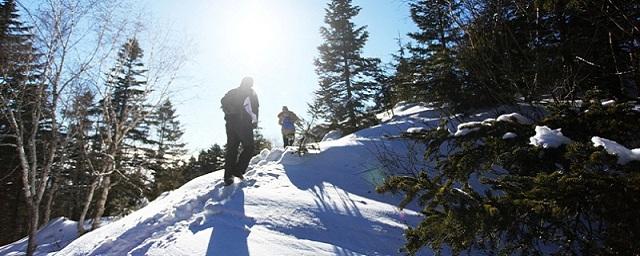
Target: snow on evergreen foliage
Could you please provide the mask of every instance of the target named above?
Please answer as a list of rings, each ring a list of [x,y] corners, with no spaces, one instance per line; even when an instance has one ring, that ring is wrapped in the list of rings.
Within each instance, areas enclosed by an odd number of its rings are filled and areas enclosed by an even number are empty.
[[[528,125],[533,124],[533,121],[526,117],[518,113],[513,113],[509,114],[504,114],[499,116],[496,120],[498,121],[515,122],[521,124]]]
[[[567,144],[571,142],[571,140],[563,135],[560,128],[556,129],[551,129],[546,126],[536,126],[535,129],[536,134],[530,138],[530,144],[537,147],[548,148],[556,148],[564,144]]]
[[[591,140],[596,148],[597,147],[602,146],[609,154],[614,155],[618,157],[617,163],[623,165],[628,163],[631,161],[640,161],[640,148],[633,149],[631,150],[620,144],[615,141],[603,138],[597,136],[593,136]]]

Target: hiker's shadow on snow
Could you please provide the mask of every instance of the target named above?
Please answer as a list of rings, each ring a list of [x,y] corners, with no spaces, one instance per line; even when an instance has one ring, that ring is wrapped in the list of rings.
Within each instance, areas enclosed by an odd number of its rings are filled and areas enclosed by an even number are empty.
[[[236,190],[231,196],[219,205],[207,205],[207,214],[201,223],[192,223],[190,226],[191,231],[195,233],[205,229],[212,228],[211,234],[206,253],[208,256],[231,255],[236,255],[240,256],[249,255],[248,244],[247,238],[249,234],[249,228],[255,224],[254,219],[245,216],[244,204],[245,200],[242,188],[236,187],[226,187],[225,189],[232,189]]]

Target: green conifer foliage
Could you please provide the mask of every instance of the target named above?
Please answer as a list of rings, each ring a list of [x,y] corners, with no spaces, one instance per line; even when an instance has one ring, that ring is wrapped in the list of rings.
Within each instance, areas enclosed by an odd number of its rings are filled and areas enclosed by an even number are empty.
[[[43,68],[40,62],[40,54],[34,43],[35,39],[32,32],[33,28],[22,23],[15,0],[5,0],[0,2],[0,180],[0,204],[5,213],[0,220],[0,243],[11,242],[25,236],[30,225],[35,221],[35,228],[29,230],[32,236],[29,242],[28,253],[32,253],[35,248],[35,231],[39,222],[38,208],[41,202],[36,195],[39,185],[48,178],[41,175],[41,165],[32,165],[38,168],[29,166],[27,170],[21,167],[18,155],[17,138],[22,137],[24,142],[28,143],[33,142],[34,148],[27,144],[22,147],[27,153],[37,157],[38,163],[43,163],[42,147],[43,143],[49,143],[48,138],[32,139],[42,135],[40,124],[44,115],[42,107],[46,102],[46,85],[39,82]],[[25,185],[22,179],[23,175],[29,175],[27,183],[33,183]],[[25,189],[30,190],[30,198],[25,198]]]
[[[541,254],[578,255],[631,255],[640,250],[640,221],[637,217],[640,212],[640,161],[619,164],[616,156],[608,153],[601,147],[595,147],[591,140],[592,135],[616,140],[628,148],[639,147],[637,137],[625,137],[631,134],[640,134],[640,123],[628,120],[640,120],[640,113],[632,109],[637,103],[623,103],[604,106],[598,101],[580,107],[560,106],[539,124],[562,129],[563,134],[571,139],[571,143],[555,148],[541,148],[530,145],[529,138],[534,135],[534,126],[508,122],[493,122],[489,125],[477,125],[478,130],[463,136],[453,136],[444,128],[420,134],[407,134],[412,138],[424,141],[427,147],[425,160],[434,167],[412,176],[390,177],[378,190],[382,192],[404,193],[405,199],[400,204],[401,208],[414,201],[423,207],[424,219],[418,226],[409,228],[406,233],[407,243],[405,249],[409,254],[416,254],[423,246],[438,251],[451,247],[455,253],[467,251],[499,255],[537,255]],[[502,139],[506,132],[516,132],[517,138]],[[444,153],[443,148],[456,149]]]
[[[410,75],[417,98],[422,101],[438,103],[450,103],[454,109],[460,109],[459,105],[463,105],[467,102],[461,98],[465,92],[462,81],[462,76],[457,57],[457,49],[462,33],[457,20],[461,14],[460,1],[446,1],[442,0],[432,1],[419,0],[410,2],[411,17],[419,29],[415,32],[407,34],[416,43],[408,48],[412,54],[408,71]]]
[[[167,100],[148,118],[154,134],[152,142],[156,148],[148,152],[148,160],[147,164],[148,168],[154,171],[153,196],[154,197],[165,191],[174,190],[186,182],[184,176],[182,166],[183,162],[182,158],[186,152],[184,148],[185,144],[180,141],[184,131],[183,131],[171,101]]]
[[[117,145],[118,150],[115,155],[113,182],[105,213],[109,215],[125,214],[139,206],[150,189],[148,185],[150,175],[146,175],[144,156],[149,149],[151,143],[148,139],[150,130],[146,117],[148,116],[150,107],[146,102],[148,93],[146,74],[147,70],[143,63],[143,52],[136,38],[130,38],[119,49],[114,67],[109,72],[106,85],[110,95],[102,99],[96,112],[101,113],[104,100],[109,100],[113,111],[109,121],[105,125],[111,125],[111,135],[106,134],[102,136],[113,136],[112,141],[118,141],[117,133],[125,132],[125,127],[133,127],[125,133],[121,145]],[[108,145],[112,147],[116,145]]]
[[[347,133],[354,131],[361,126],[360,122],[366,114],[367,104],[369,104],[378,87],[376,79],[379,72],[379,59],[362,57],[362,50],[368,38],[368,33],[365,26],[357,27],[351,20],[360,12],[360,7],[354,6],[351,0],[333,0],[327,5],[325,19],[326,26],[319,29],[324,41],[318,48],[321,57],[315,60],[316,72],[320,79],[319,83],[320,87],[315,93],[315,101],[321,103],[321,108],[320,116],[326,119],[335,127],[340,127]]]

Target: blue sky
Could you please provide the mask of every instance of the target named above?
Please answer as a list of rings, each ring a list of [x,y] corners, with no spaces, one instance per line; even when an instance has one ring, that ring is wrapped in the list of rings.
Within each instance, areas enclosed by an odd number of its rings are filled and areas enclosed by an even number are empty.
[[[191,0],[185,1],[163,0],[148,0],[147,5],[155,18],[171,25],[174,30],[181,31],[175,35],[189,39],[194,48],[176,86],[179,91],[173,98],[186,133],[183,138],[192,154],[216,143],[224,145],[226,141],[223,116],[219,106],[219,101],[226,91],[238,85],[244,76],[254,76],[254,87],[260,99],[260,124],[263,134],[278,145],[282,143],[276,116],[284,104],[301,116],[306,117],[306,103],[311,101],[313,92],[318,86],[313,61],[318,55],[317,46],[323,41],[318,32],[322,25],[327,1],[313,0]],[[398,49],[396,39],[399,35],[406,40],[406,33],[416,29],[410,18],[406,0],[355,0],[354,4],[363,8],[354,21],[358,26],[367,25],[370,37],[363,54],[368,57],[379,57],[385,62],[390,61],[390,55]]]

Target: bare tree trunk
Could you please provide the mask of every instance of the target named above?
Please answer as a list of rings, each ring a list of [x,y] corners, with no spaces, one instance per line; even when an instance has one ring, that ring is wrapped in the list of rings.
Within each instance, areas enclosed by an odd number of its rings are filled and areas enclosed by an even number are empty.
[[[89,188],[89,190],[83,204],[83,208],[78,221],[78,225],[77,227],[78,231],[78,235],[83,235],[86,231],[84,228],[84,224],[86,217],[88,211],[91,204],[92,198],[93,200],[93,195],[98,185],[100,179],[99,175],[98,177],[95,177]]]
[[[92,226],[92,230],[94,230],[100,227],[100,219],[104,213],[107,199],[111,185],[111,180],[110,175],[106,175],[103,180],[102,183],[102,192],[98,198],[96,204],[97,209],[93,220]]]
[[[29,237],[28,242],[27,250],[26,254],[30,256],[30,255],[34,255],[37,245],[36,239],[35,238],[37,233],[38,227],[38,218],[39,216],[37,207],[35,207],[31,201],[32,200],[27,200],[29,215],[28,236]]]
[[[51,187],[47,192],[45,196],[45,203],[43,211],[41,225],[45,225],[46,224],[50,221],[51,213],[51,207],[52,209],[54,199],[60,184],[60,178],[56,177],[52,177],[52,183]]]

